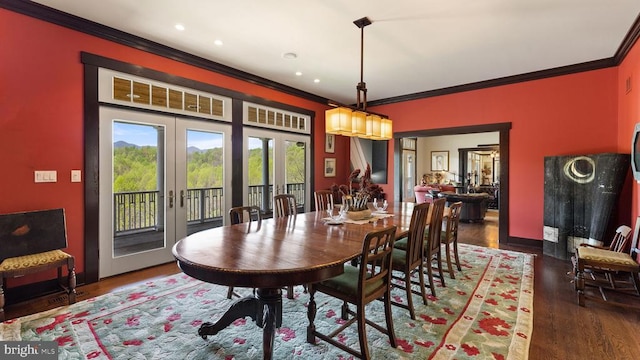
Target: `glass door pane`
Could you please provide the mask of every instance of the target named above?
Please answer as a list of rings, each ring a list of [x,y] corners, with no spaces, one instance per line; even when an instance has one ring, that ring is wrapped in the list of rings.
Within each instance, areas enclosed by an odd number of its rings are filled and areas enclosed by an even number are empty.
[[[265,213],[272,213],[273,208],[271,199],[273,198],[274,169],[273,152],[274,138],[249,136],[247,138],[246,145],[248,150],[246,158],[247,164],[245,167],[247,174],[246,179],[248,183],[245,187],[247,194],[245,197],[245,205],[257,206]]]
[[[113,174],[112,174],[114,230],[113,253],[115,257],[123,256],[154,249],[163,248],[165,244],[164,207],[158,205],[161,190],[164,186],[163,174],[164,170],[164,155],[162,151],[164,147],[157,145],[165,143],[165,128],[161,126],[114,121],[113,126]]]
[[[189,234],[205,229],[222,225],[222,216],[224,207],[222,203],[223,195],[223,161],[222,134],[213,133],[195,130],[187,130],[187,189],[186,198],[188,233]]]
[[[307,164],[306,159],[308,150],[305,142],[300,141],[284,140],[284,169],[283,173],[284,177],[283,181],[284,187],[283,192],[295,196],[298,207],[298,212],[303,212],[305,205],[307,196],[308,186],[306,186],[307,172]]]
[[[177,239],[209,228],[221,226],[226,222],[226,215],[230,206],[230,190],[228,197],[225,190],[231,188],[230,180],[226,175],[231,163],[230,152],[230,127],[226,125],[186,119],[177,119],[176,158],[177,224],[176,235]]]

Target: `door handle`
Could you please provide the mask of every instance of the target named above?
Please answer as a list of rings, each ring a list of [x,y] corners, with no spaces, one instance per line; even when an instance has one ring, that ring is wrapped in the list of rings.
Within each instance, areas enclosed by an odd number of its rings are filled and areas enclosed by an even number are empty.
[[[180,193],[180,206],[181,208],[184,207],[184,202],[185,194],[184,190],[181,190]]]
[[[169,208],[173,208],[173,204],[174,196],[173,191],[169,191]]]
[[[280,194],[280,189],[279,185],[275,185],[275,187],[276,195]]]

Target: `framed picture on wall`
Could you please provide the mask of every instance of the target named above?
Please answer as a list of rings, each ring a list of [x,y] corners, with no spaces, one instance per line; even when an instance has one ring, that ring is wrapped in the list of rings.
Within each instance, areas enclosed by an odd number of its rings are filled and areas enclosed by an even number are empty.
[[[431,151],[431,171],[449,171],[449,151]]]
[[[325,158],[324,169],[324,176],[327,177],[335,177],[336,175],[336,158]]]
[[[325,152],[328,153],[335,153],[335,135],[333,134],[326,134],[325,148]]]

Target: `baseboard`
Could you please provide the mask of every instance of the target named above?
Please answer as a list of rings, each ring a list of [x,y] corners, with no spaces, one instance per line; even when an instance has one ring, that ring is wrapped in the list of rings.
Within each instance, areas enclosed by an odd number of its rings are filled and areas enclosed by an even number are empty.
[[[530,239],[526,238],[514,237],[509,236],[508,239],[507,245],[529,247],[541,251],[543,247],[543,241],[541,240]]]
[[[10,305],[52,294],[63,291],[58,284],[57,278],[53,279],[27,284],[9,288],[3,288],[5,295],[5,305]],[[77,286],[85,283],[85,278],[84,273],[76,274],[76,280]],[[66,278],[66,271],[63,271],[63,279]]]

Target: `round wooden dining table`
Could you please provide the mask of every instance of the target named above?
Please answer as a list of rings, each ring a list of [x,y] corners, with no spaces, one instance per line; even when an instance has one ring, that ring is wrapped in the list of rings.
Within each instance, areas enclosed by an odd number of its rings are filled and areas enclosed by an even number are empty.
[[[203,281],[226,286],[256,288],[256,294],[237,300],[215,324],[203,323],[197,333],[204,338],[218,333],[237,319],[249,316],[263,331],[263,359],[272,359],[275,331],[282,323],[282,287],[318,282],[343,273],[343,264],[359,256],[362,251],[362,242],[366,233],[393,225],[401,232],[408,229],[413,203],[399,203],[390,206],[388,210],[393,216],[377,218],[366,224],[345,223],[340,225],[330,225],[326,223],[327,212],[312,212],[254,222],[214,228],[195,233],[180,240],[173,246],[173,254],[183,273]]]

